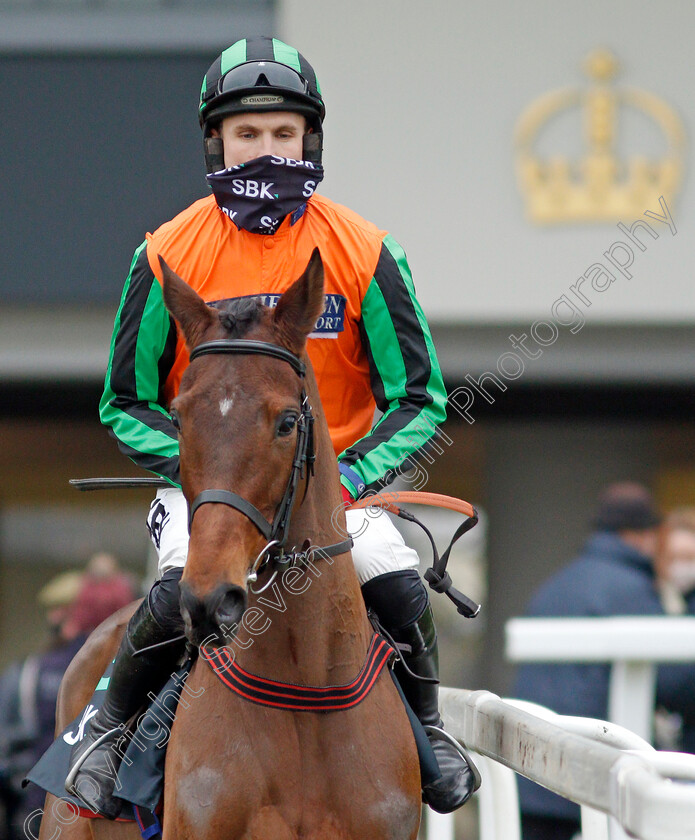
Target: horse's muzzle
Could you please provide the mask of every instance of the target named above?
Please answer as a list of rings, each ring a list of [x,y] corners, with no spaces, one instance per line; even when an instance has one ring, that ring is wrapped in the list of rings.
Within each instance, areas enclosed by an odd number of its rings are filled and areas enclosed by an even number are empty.
[[[230,642],[235,635],[246,607],[246,592],[241,586],[230,584],[221,584],[202,598],[195,595],[188,584],[182,580],[180,587],[180,605],[188,640],[197,647],[203,644],[213,647],[224,645]]]

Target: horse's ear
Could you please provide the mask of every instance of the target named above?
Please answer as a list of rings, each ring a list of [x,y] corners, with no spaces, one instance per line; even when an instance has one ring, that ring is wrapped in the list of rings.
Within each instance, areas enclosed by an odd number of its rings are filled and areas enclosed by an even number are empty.
[[[324,309],[324,273],[322,260],[318,248],[315,248],[304,272],[280,298],[274,312],[275,323],[280,331],[284,343],[298,355],[304,348],[307,336],[314,330],[317,320]]]
[[[215,313],[194,290],[168,266],[163,257],[159,254],[159,261],[163,276],[163,294],[164,302],[169,312],[178,323],[183,333],[189,351],[193,349],[201,340],[205,332],[215,321]]]

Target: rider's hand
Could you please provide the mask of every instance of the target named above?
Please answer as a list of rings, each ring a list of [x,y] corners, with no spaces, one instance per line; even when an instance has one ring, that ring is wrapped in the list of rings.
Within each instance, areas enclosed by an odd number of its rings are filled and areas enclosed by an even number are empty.
[[[347,506],[351,505],[355,500],[348,490],[341,484],[341,488],[342,496],[343,500],[346,505]]]

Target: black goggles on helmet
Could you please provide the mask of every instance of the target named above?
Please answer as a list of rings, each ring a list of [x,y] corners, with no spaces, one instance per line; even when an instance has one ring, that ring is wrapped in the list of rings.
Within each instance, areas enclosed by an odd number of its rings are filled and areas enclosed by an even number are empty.
[[[240,93],[246,90],[257,88],[273,88],[297,95],[311,97],[309,85],[306,79],[293,69],[283,64],[270,61],[252,61],[234,67],[220,78],[215,89],[207,91],[203,98],[203,102],[225,94]]]

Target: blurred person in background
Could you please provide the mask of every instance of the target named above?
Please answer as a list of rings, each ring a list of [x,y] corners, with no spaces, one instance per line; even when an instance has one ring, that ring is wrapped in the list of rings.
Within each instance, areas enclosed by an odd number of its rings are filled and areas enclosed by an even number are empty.
[[[71,640],[81,636],[84,640],[100,623],[119,609],[134,600],[138,595],[136,584],[131,576],[120,569],[118,562],[114,555],[106,552],[99,552],[90,559],[85,571],[81,591],[69,611],[63,627],[63,636]]]
[[[29,810],[25,805],[25,794],[21,788],[21,782],[26,772],[35,761],[38,730],[38,717],[39,667],[41,655],[35,655],[11,664],[0,676],[0,791],[4,812],[0,836],[4,840],[13,840],[23,836],[22,823]],[[69,649],[73,655],[80,646],[67,645],[62,633],[62,626],[66,619],[70,607],[79,593],[83,574],[77,571],[68,571],[54,577],[38,593],[37,602],[43,611],[48,635],[44,656],[61,658],[62,651]],[[41,692],[56,697],[62,671],[56,675],[45,669]]]
[[[4,827],[0,825],[0,839],[5,840],[24,840],[23,823],[30,812],[43,806],[46,792],[31,784],[23,790],[20,782],[54,740],[56,702],[62,677],[69,664],[90,633],[107,617],[136,598],[137,592],[131,577],[122,571],[113,555],[102,552],[92,556],[84,572],[70,571],[57,575],[38,593],[37,602],[44,611],[49,635],[48,643],[43,651],[9,666],[0,677],[0,790],[5,812]]]
[[[657,589],[665,614],[674,616],[695,615],[695,507],[681,507],[668,514],[664,521],[655,563]],[[661,667],[659,671],[659,702],[655,722],[655,740],[657,748],[695,753],[695,665]]]
[[[695,507],[682,507],[673,511],[665,518],[655,565],[658,583],[658,588],[664,611],[671,615],[679,615],[692,614],[695,603]]]
[[[593,523],[594,528],[577,558],[542,584],[532,597],[526,614],[531,617],[606,617],[620,615],[659,615],[664,613],[655,577],[655,564],[661,519],[650,492],[638,483],[625,482],[610,485],[599,496]],[[524,664],[520,667],[512,696],[540,704],[559,714],[607,719],[610,665],[606,663],[578,664]],[[523,778],[518,777],[523,840],[570,840],[580,829],[580,807]],[[661,693],[661,668],[657,693]]]

